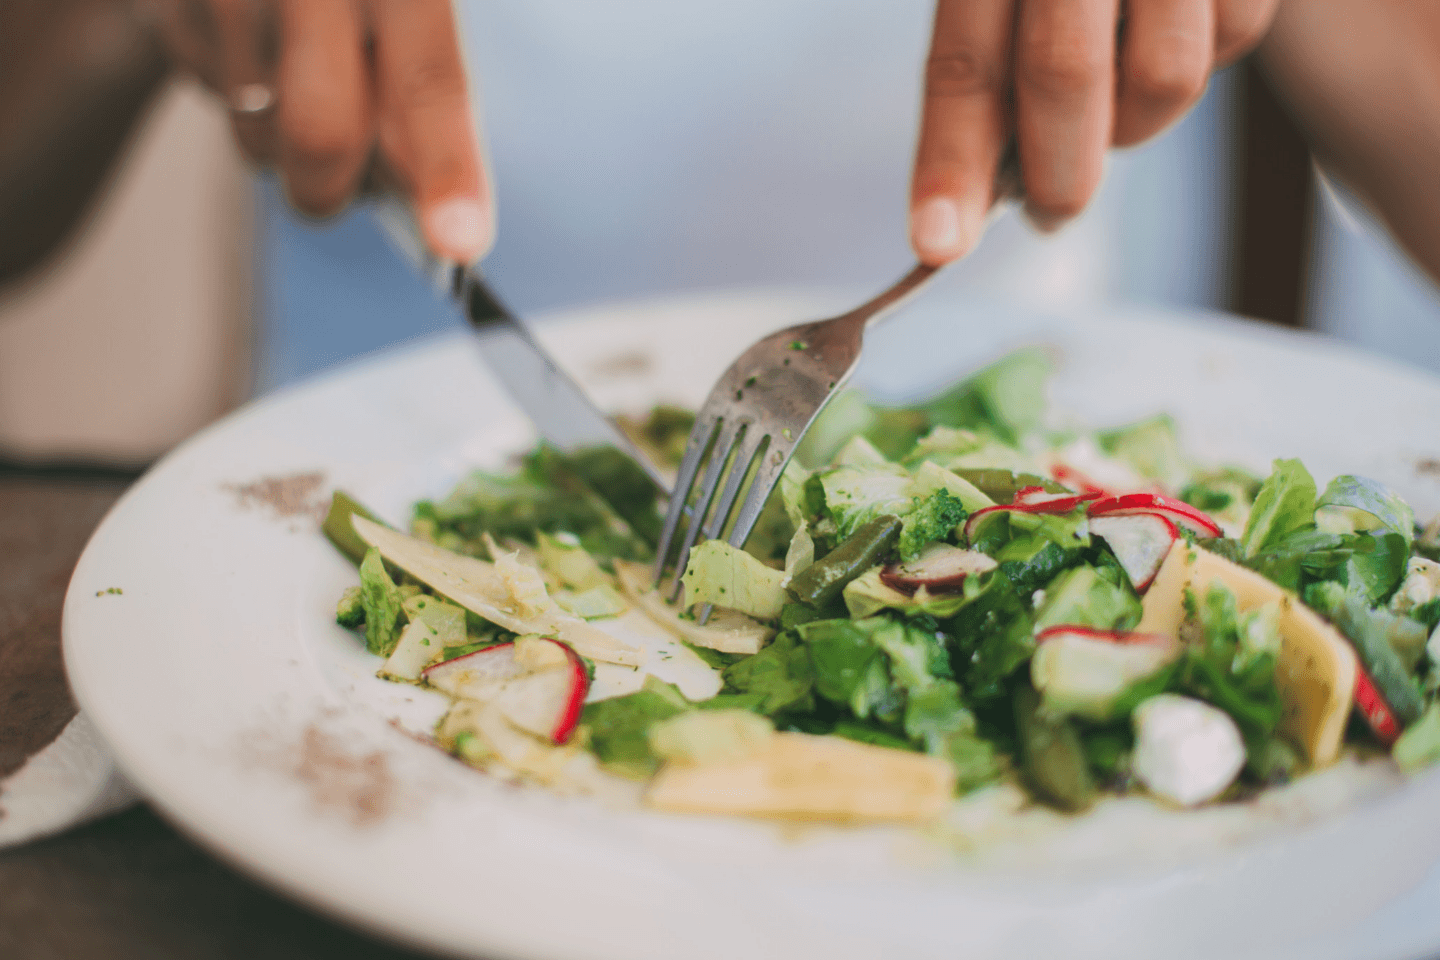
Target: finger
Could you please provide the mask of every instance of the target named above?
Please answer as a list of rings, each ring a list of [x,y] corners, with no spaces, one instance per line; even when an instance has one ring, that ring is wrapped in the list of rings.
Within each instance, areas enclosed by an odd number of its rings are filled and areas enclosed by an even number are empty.
[[[1041,229],[1052,229],[1081,211],[1100,181],[1105,151],[1110,141],[1114,90],[1114,47],[1118,0],[1022,0],[1017,26],[1016,53],[1016,130],[1027,196],[1027,212]]]
[[[1215,59],[1217,66],[1227,65],[1247,53],[1260,42],[1272,23],[1280,0],[1215,0]]]
[[[273,99],[275,75],[273,25],[270,5],[262,0],[213,0],[215,22],[219,38],[222,91],[231,109],[232,126],[238,143],[248,156],[259,165],[268,165],[274,158],[274,108],[261,106],[251,111],[236,108],[267,93]]]
[[[938,0],[926,71],[923,110],[911,191],[910,239],[921,262],[937,266],[966,254],[979,239],[987,212],[993,202],[993,185],[1002,148],[1009,134],[1005,79],[1008,75],[1013,0]]]
[[[1212,0],[1153,0],[1130,4],[1121,49],[1112,140],[1116,146],[1127,146],[1150,138],[1181,116],[1203,94],[1212,63],[1215,31]]]
[[[387,159],[409,185],[412,200],[428,242],[437,254],[461,262],[474,262],[489,248],[493,234],[493,210],[487,185],[451,6],[448,0],[382,0],[373,5],[377,86],[381,113],[382,143]]]
[[[373,138],[373,115],[362,25],[353,0],[299,0],[278,5],[281,46],[277,80],[276,147],[288,197],[298,209],[318,217],[337,212],[350,197],[360,176]]]

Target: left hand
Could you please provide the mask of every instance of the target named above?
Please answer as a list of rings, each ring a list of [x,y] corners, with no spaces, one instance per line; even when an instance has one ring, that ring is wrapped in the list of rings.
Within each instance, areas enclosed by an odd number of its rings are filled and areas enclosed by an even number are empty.
[[[291,204],[306,214],[325,217],[342,209],[362,186],[362,179],[377,172],[412,203],[429,246],[438,256],[469,263],[484,255],[493,238],[493,207],[450,0],[147,0],[173,61],[220,94],[229,106],[236,139],[253,163],[277,169]]]

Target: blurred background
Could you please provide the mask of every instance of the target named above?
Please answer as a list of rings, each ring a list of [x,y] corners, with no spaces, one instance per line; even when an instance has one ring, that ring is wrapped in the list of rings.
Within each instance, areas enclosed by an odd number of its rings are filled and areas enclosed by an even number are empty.
[[[859,297],[885,286],[912,262],[905,240],[905,201],[932,3],[734,0],[726,5],[682,5],[645,0],[600,4],[534,0],[459,4],[498,195],[499,239],[484,268],[503,297],[524,317],[584,304],[746,287],[815,288]],[[64,63],[0,45],[0,88],[16,91],[57,83],[65,98],[46,115],[0,103],[0,461],[15,468],[78,465],[131,473],[201,426],[241,403],[377,349],[458,326],[459,320],[392,252],[363,208],[318,225],[294,216],[273,179],[246,170],[232,147],[224,107],[189,82],[169,77],[152,43],[119,20],[78,23]],[[1038,236],[1014,213],[995,223],[977,251],[950,270],[947,294],[1003,300],[1057,313],[1076,304],[1122,302],[1185,310],[1225,310],[1340,337],[1362,348],[1440,372],[1440,293],[1357,204],[1318,177],[1305,145],[1253,65],[1244,62],[1215,76],[1202,103],[1180,124],[1144,147],[1114,154],[1103,187],[1087,213],[1053,237]],[[83,207],[51,256],[38,256],[63,218],[31,199],[73,195]]]

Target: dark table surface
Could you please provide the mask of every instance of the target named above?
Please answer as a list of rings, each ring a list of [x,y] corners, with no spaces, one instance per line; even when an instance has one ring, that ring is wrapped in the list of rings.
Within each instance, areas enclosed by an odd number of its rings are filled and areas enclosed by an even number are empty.
[[[277,897],[213,859],[143,805],[57,837],[0,853],[0,957],[34,960],[214,960],[222,958],[281,960],[340,957],[368,960],[418,960],[422,955],[390,946],[344,928]],[[88,537],[127,484],[102,475],[0,475],[0,779],[10,774],[58,734],[75,712],[64,678],[60,649],[60,615],[67,582]]]

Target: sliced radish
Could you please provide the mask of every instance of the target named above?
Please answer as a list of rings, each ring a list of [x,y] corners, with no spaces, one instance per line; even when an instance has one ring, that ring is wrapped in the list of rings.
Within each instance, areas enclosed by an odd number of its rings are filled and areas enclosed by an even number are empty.
[[[1147,513],[1163,516],[1175,523],[1185,527],[1204,537],[1223,537],[1223,531],[1216,521],[1203,512],[1180,500],[1159,494],[1145,493],[1130,493],[1096,500],[1087,508],[1090,518]]]
[[[572,650],[570,661],[565,667],[528,674],[506,682],[494,702],[509,721],[518,727],[557,744],[565,743],[571,735],[578,721],[589,686],[588,676],[583,664]]]
[[[551,638],[525,638],[520,641],[495,645],[426,669],[422,676],[433,686],[457,698],[495,703],[508,720],[518,727],[556,743],[564,743],[574,730],[590,683],[582,660],[569,646]]]
[[[1103,515],[1089,519],[1090,532],[1103,538],[1125,571],[1136,591],[1142,593],[1149,587],[1174,542],[1180,536],[1177,527],[1166,515],[1155,513]]]
[[[528,673],[527,667],[516,661],[514,642],[507,642],[488,647],[445,662],[433,665],[423,671],[422,676],[430,685],[454,697],[484,701],[493,699],[506,682]]]
[[[887,565],[880,573],[881,582],[895,590],[912,596],[922,585],[931,593],[946,593],[960,590],[966,577],[994,569],[999,564],[992,558],[977,551],[963,549],[947,544],[933,544],[922,552],[916,559],[905,563]]]
[[[1145,644],[1166,647],[1174,647],[1178,642],[1175,638],[1163,633],[1106,630],[1079,625],[1066,625],[1062,624],[1044,629],[1035,635],[1037,645],[1062,636],[1069,635],[1121,645]]]
[[[1363,667],[1357,667],[1354,700],[1355,705],[1379,740],[1386,746],[1392,745],[1398,738],[1401,732],[1400,725],[1392,710],[1369,675]]]
[[[1067,513],[1087,501],[1093,500],[1101,496],[1101,492],[1086,492],[1074,493],[1070,492],[1052,493],[1039,486],[1029,486],[1018,490],[1010,507],[1031,512],[1058,513]]]
[[[1094,495],[1086,493],[1051,494],[1036,485],[1019,490],[1013,503],[982,508],[971,514],[965,523],[964,532],[967,541],[974,542],[978,530],[983,523],[1002,513],[1015,512],[1034,514],[1063,514],[1068,513],[1087,501],[1093,499]]]
[[[1066,464],[1058,461],[1051,466],[1051,475],[1054,480],[1066,486],[1098,497],[1107,495],[1111,492],[1085,473]]]

